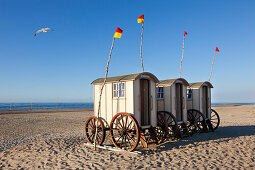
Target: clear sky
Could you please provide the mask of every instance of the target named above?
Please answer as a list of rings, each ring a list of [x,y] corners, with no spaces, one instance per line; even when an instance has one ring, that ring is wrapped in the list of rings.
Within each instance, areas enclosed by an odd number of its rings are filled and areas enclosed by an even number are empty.
[[[255,102],[255,41],[255,0],[171,0],[162,1],[142,0],[138,1],[132,0],[7,0],[0,0],[0,88],[0,102],[86,102],[93,98],[93,88],[90,84],[93,80],[104,76],[113,35],[117,26],[124,30],[121,39],[116,39],[109,70],[109,76],[115,76],[141,72],[139,52],[141,24],[137,24],[137,19],[141,14],[145,14],[143,54],[145,71],[151,72],[161,80],[179,77],[179,68],[182,51],[182,41],[184,29],[188,32],[185,42],[185,53],[183,63],[182,77],[189,82],[205,81],[209,78],[215,47],[219,47],[220,51],[216,56],[214,70],[211,81],[214,86],[212,93],[212,102]],[[34,37],[35,32],[44,27],[49,27],[55,30],[54,32],[42,33]]]

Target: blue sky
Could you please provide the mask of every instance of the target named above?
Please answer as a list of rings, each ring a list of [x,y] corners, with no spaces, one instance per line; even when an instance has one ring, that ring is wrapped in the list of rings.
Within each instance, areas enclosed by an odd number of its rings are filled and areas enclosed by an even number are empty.
[[[255,1],[241,0],[193,0],[142,1],[126,0],[34,0],[0,0],[0,74],[1,78],[0,89],[0,102],[86,102],[93,98],[93,87],[89,84],[96,78],[104,77],[106,65],[113,35],[117,26],[124,30],[123,34],[121,39],[116,39],[109,70],[109,76],[115,76],[141,72],[139,52],[141,24],[137,24],[137,19],[141,14],[145,14],[143,54],[145,71],[151,72],[161,79],[177,78],[179,74],[179,68],[182,50],[183,30],[188,32],[185,42],[185,53],[183,63],[182,77],[189,82],[205,81],[209,78],[215,47],[219,46],[220,52],[216,56],[214,70],[211,81],[215,88],[212,93],[214,102],[255,102],[255,70],[254,66],[255,60],[254,41],[255,19]],[[36,30],[44,27],[49,27],[56,30],[54,32],[40,33],[37,37],[33,36]]]

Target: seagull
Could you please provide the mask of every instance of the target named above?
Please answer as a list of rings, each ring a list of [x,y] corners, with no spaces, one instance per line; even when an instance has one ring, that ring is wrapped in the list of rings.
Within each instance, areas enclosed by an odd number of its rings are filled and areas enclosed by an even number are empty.
[[[38,30],[34,36],[36,36],[38,33],[43,32],[47,32],[47,30],[55,31],[53,29],[49,28],[43,28],[39,30]]]

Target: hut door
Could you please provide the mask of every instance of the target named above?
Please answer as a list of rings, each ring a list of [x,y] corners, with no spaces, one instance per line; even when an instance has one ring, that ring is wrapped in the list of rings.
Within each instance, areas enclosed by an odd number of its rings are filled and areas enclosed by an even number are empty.
[[[207,118],[208,116],[208,88],[205,86],[203,86],[203,96],[202,100],[203,104],[203,114],[205,114]]]
[[[140,86],[141,102],[141,124],[142,126],[146,125],[150,125],[150,93],[149,84],[149,80],[145,79],[141,79],[140,82]]]
[[[183,113],[182,106],[183,100],[182,102],[183,98],[183,93],[182,84],[178,83],[176,83],[176,115],[177,121],[180,121],[184,120],[182,118]]]

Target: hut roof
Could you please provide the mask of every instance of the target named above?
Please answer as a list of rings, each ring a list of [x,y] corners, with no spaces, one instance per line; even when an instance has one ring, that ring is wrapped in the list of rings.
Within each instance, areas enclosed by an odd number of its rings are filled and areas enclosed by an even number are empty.
[[[120,76],[112,77],[108,77],[106,81],[107,82],[112,82],[127,81],[134,80],[138,78],[143,75],[145,75],[150,76],[157,84],[159,81],[156,76],[155,76],[151,73],[147,72],[143,72],[143,73],[132,74]],[[100,84],[104,82],[104,78],[100,78],[95,80],[90,84]]]
[[[211,88],[213,88],[213,85],[209,82],[205,81],[207,82],[201,82],[189,83],[189,88],[199,88],[204,85],[206,85],[210,87]]]
[[[177,81],[181,81],[184,85],[189,86],[189,84],[185,79],[181,78],[176,78],[178,79],[173,79],[161,80],[157,85],[167,86],[171,86]]]

